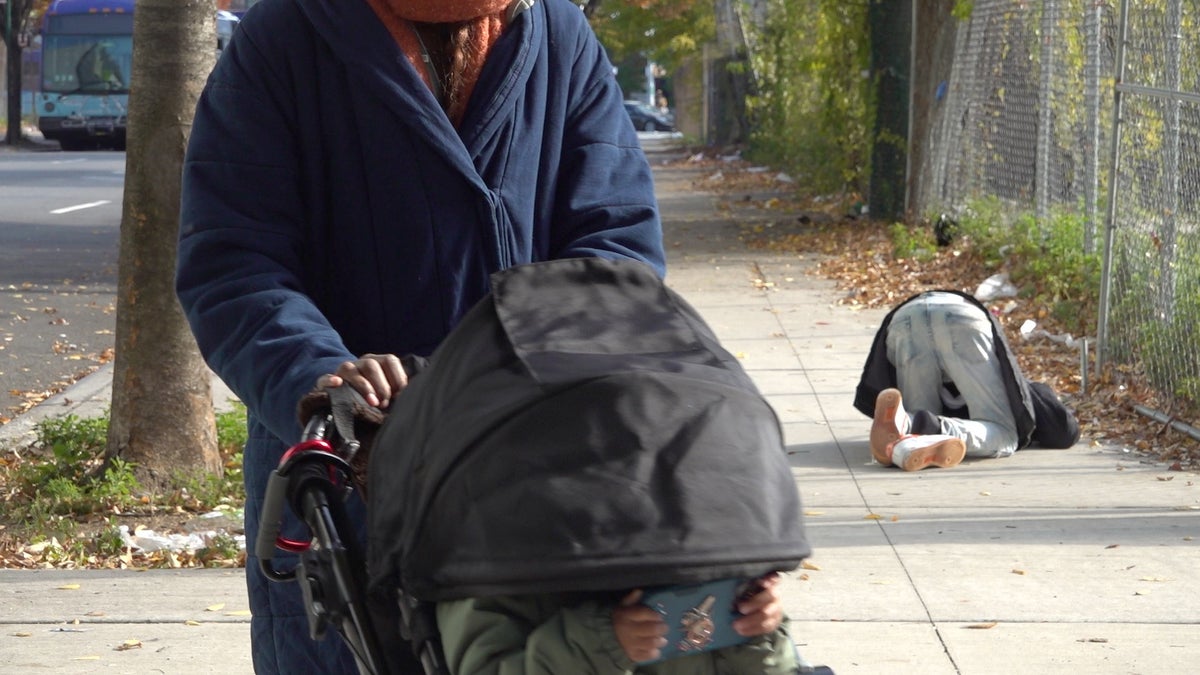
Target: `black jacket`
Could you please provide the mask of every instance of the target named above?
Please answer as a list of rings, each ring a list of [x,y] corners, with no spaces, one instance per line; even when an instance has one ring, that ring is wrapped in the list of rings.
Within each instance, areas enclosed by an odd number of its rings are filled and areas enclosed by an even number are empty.
[[[996,355],[999,361],[1008,399],[1017,425],[1018,449],[1034,443],[1046,448],[1069,448],[1078,441],[1080,433],[1078,423],[1071,411],[1063,405],[1051,387],[1039,382],[1032,382],[1021,372],[1001,326],[993,314],[973,296],[958,291],[938,290],[961,296],[983,311],[991,321]],[[918,294],[908,298],[888,313],[877,332],[855,394],[854,407],[865,415],[873,416],[877,396],[884,389],[895,387],[897,382],[895,366],[887,359],[887,330],[896,311],[922,294]],[[969,410],[963,409],[943,411],[949,416],[969,419]]]

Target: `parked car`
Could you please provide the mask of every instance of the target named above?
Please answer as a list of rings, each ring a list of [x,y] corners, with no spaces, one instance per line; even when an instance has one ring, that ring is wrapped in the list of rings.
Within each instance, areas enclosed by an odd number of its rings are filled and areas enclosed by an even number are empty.
[[[674,131],[673,122],[666,116],[647,104],[636,101],[624,101],[625,108],[635,128],[641,131]]]
[[[217,10],[217,52],[219,56],[223,49],[227,47],[240,21],[240,17],[231,12],[223,10]]]

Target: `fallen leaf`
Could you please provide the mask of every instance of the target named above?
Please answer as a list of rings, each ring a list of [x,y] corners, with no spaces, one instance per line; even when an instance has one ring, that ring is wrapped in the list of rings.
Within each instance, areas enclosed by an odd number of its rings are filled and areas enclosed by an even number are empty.
[[[134,649],[140,649],[143,645],[140,640],[130,639],[126,640],[115,648],[116,651],[126,651]]]
[[[237,610],[235,611],[227,612],[223,615],[228,616],[250,616],[251,612],[248,610]]]
[[[16,633],[10,634],[14,637],[24,638],[25,637],[31,637],[31,633],[25,632],[18,632]]]
[[[1142,577],[1138,580],[1148,582],[1166,582],[1172,579],[1161,577],[1152,577],[1146,576],[1148,577]]]
[[[820,516],[825,514],[825,512],[821,511],[805,511],[804,514],[806,516]]]
[[[1111,544],[1105,547],[1107,549],[1114,549],[1119,547],[1121,545],[1117,544]]]
[[[99,660],[101,656],[95,655],[89,655],[77,657],[71,660],[82,661],[86,661]]]
[[[1157,480],[1162,481],[1164,482],[1173,480],[1174,476],[1156,476]]]
[[[883,516],[874,513],[870,513],[863,517],[868,520],[879,520],[883,519]]]
[[[820,571],[821,568],[808,560],[801,561],[801,568],[807,570]]]
[[[202,623],[198,621],[192,620],[187,620],[183,623],[187,626],[198,626],[202,625]]]
[[[57,586],[58,590],[77,590],[81,588],[80,584],[67,584],[58,587]]]
[[[1088,643],[1107,643],[1109,639],[1105,638],[1087,638],[1081,639],[1076,640],[1077,642]]]
[[[996,626],[998,622],[988,622],[990,623],[971,624],[964,627],[970,629],[976,629],[981,630],[986,629],[990,629]]]
[[[1010,571],[1014,574],[1021,575],[1025,575],[1026,571],[1021,569],[1017,569],[1015,568]]]
[[[215,612],[219,611],[227,605],[224,603],[219,603],[217,604],[211,605],[205,608],[205,611],[210,612]]]

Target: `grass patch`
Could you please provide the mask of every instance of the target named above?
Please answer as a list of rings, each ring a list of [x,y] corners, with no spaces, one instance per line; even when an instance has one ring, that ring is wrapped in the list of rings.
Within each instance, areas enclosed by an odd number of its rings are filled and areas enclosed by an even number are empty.
[[[71,415],[45,419],[37,423],[35,441],[27,451],[8,454],[0,464],[0,494],[6,506],[0,519],[0,566],[28,566],[31,561],[54,566],[96,565],[98,561],[114,557],[122,567],[134,564],[179,566],[180,556],[169,554],[134,560],[122,532],[141,527],[167,533],[203,513],[215,510],[238,515],[245,504],[241,454],[247,438],[245,406],[237,402],[232,409],[215,415],[219,449],[224,466],[224,475],[181,473],[171,478],[172,487],[163,494],[147,494],[135,478],[133,465],[120,459],[105,462],[108,416],[84,419]],[[227,565],[240,558],[240,547],[232,535],[220,534],[188,558],[193,565]]]

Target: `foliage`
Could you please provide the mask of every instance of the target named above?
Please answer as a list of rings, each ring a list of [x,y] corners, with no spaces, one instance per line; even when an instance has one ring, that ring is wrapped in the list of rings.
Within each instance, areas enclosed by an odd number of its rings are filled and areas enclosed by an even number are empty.
[[[678,66],[682,59],[697,52],[703,44],[711,41],[715,35],[715,22],[712,2],[704,0],[603,0],[591,16],[590,23],[613,62],[620,62],[636,56],[644,57],[671,70]]]
[[[872,123],[870,80],[862,75],[869,67],[869,39],[866,3],[849,3],[832,0],[772,1],[767,21],[754,38],[751,59],[757,82],[757,94],[747,102],[754,122],[748,157],[784,169],[816,194],[835,192],[864,192],[870,156],[870,131]]]
[[[18,482],[34,487],[57,479],[72,485],[83,482],[87,475],[99,465],[98,456],[106,448],[107,418],[81,419],[74,415],[67,415],[62,417],[42,420],[36,428],[36,444],[49,453],[45,461],[22,465],[17,472]]]
[[[969,19],[974,9],[975,0],[955,0],[955,3],[951,13],[956,18],[964,21]]]
[[[217,436],[225,466],[224,474],[191,475],[184,473],[171,477],[176,489],[163,495],[145,495],[134,474],[134,466],[118,458],[104,460],[109,416],[82,419],[74,415],[47,418],[38,422],[33,453],[10,465],[11,470],[2,482],[7,484],[12,514],[25,517],[36,530],[56,538],[71,539],[75,529],[72,519],[107,512],[121,513],[161,505],[196,511],[222,505],[240,506],[244,499],[242,475],[242,448],[246,440],[246,408],[239,403],[230,411],[216,415]]]
[[[1169,281],[1163,277],[1161,243],[1150,232],[1124,232],[1120,247],[1122,260],[1114,266],[1121,272],[1113,284],[1122,291],[1115,294],[1111,324],[1127,328],[1113,333],[1109,344],[1114,359],[1124,362],[1138,363],[1152,385],[1174,397],[1180,404],[1200,408],[1200,328],[1200,249],[1194,246],[1179,253],[1178,264],[1171,266],[1172,276]]]
[[[240,452],[247,442],[248,428],[247,412],[245,406],[239,402],[234,404],[232,409],[217,413],[215,419],[218,441],[218,447],[223,455],[230,456]]]
[[[937,248],[935,237],[931,230],[921,227],[912,227],[904,223],[896,222],[889,226],[889,231],[893,244],[893,256],[898,259],[914,259],[920,262],[927,261],[935,257]]]
[[[969,239],[973,250],[990,269],[1006,269],[1015,283],[1049,307],[1057,320],[1074,334],[1085,334],[1094,330],[1098,309],[1100,287],[1101,261],[1099,254],[1082,251],[1086,218],[1067,210],[1056,211],[1042,222],[1029,213],[1023,213],[997,198],[989,197],[971,202],[958,217],[960,236]]]

